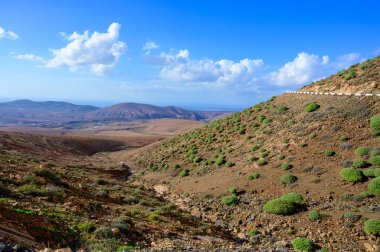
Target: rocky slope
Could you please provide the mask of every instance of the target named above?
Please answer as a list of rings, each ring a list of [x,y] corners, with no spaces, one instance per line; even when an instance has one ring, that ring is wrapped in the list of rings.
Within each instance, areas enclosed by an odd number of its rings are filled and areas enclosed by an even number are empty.
[[[235,235],[244,238],[243,247],[254,249],[272,248],[280,244],[285,249],[294,248],[292,241],[297,238],[306,238],[312,243],[313,250],[332,251],[374,251],[380,244],[380,238],[363,229],[366,219],[373,219],[379,222],[380,210],[380,194],[371,187],[378,181],[374,177],[379,176],[380,156],[380,140],[375,129],[371,128],[370,119],[380,117],[380,102],[379,97],[315,96],[284,94],[230,116],[214,122],[209,125],[172,139],[136,151],[124,156],[124,160],[137,172],[142,174],[141,183],[154,188],[158,186],[164,187],[166,197],[197,216],[226,228]],[[274,214],[266,203],[287,193],[297,193],[302,200]],[[352,82],[346,90],[358,92],[380,92],[378,86],[361,86],[359,90]],[[379,58],[374,58],[375,63],[365,72],[370,74],[377,71]],[[332,76],[321,83],[329,83],[338,77]],[[338,92],[338,87],[331,85],[328,90]],[[353,179],[351,174],[356,174],[359,178]],[[368,76],[358,71],[362,78]],[[374,82],[378,83],[377,76]]]
[[[347,69],[345,69],[330,77],[313,83],[307,86],[300,89],[300,91],[307,92],[324,92],[347,93],[371,93],[376,94],[380,93],[380,56],[368,60],[360,64],[353,65]]]

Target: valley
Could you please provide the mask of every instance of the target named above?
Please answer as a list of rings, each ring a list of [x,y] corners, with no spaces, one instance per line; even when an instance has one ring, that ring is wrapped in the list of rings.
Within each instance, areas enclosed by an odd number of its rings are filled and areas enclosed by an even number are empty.
[[[34,127],[16,124],[2,126],[0,134],[0,236],[4,241],[37,251],[55,251],[42,249],[49,247],[57,251],[285,251],[378,251],[380,244],[380,96],[301,95],[292,93],[285,93],[240,111],[211,120],[189,120],[168,118],[144,119],[119,121],[120,117],[131,119],[132,115],[119,112],[121,107],[117,106],[117,113],[96,113],[97,116],[111,115],[112,121],[104,120],[81,123],[76,128],[52,127]],[[299,92],[344,92],[349,91],[378,93],[378,83],[380,79],[380,58],[377,57],[311,85],[301,88]],[[343,83],[340,90],[335,83]]]

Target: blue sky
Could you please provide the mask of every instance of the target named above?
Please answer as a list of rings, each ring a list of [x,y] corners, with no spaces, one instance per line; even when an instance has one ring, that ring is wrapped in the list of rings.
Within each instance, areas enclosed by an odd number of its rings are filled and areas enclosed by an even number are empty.
[[[24,98],[39,100],[63,100],[83,104],[91,104],[103,106],[119,102],[140,102],[158,105],[175,105],[193,109],[238,109],[249,106],[287,90],[295,90],[312,81],[325,77],[352,64],[380,54],[380,2],[376,1],[263,1],[203,1],[199,0],[179,1],[170,0],[98,1],[81,1],[5,0],[0,3],[0,101]]]

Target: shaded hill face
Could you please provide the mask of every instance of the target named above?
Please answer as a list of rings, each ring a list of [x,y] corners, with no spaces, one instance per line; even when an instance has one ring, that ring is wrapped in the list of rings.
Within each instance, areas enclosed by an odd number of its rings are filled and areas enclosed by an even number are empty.
[[[322,92],[363,93],[367,93],[380,94],[380,55],[378,57],[368,60],[360,64],[354,65],[347,69],[343,70],[332,76],[328,78],[312,83],[312,84],[302,88],[299,90],[304,92],[311,91]]]
[[[252,247],[257,249],[264,248],[269,241],[264,238],[269,234],[275,240],[280,240],[289,245],[295,237],[306,237],[314,243],[316,248],[326,248],[332,251],[364,251],[367,246],[376,246],[376,238],[372,238],[362,230],[366,218],[378,219],[380,214],[379,202],[380,195],[370,191],[370,184],[376,175],[372,174],[380,165],[380,138],[372,134],[370,118],[380,113],[380,99],[376,97],[329,96],[284,94],[214,122],[209,125],[155,145],[141,149],[127,155],[125,159],[135,170],[145,173],[141,180],[148,185],[165,185],[173,198],[180,197],[186,208],[206,219],[212,219],[217,223],[228,223],[230,228],[244,234],[253,229],[263,237],[261,241],[257,240]],[[296,204],[295,209],[283,215],[274,214],[265,210],[264,205],[268,202],[290,192],[295,192],[303,198],[302,203]],[[346,171],[358,173],[359,180],[353,183],[341,173]],[[309,214],[314,209],[323,216],[317,223],[309,218]],[[374,85],[370,87],[360,86],[360,90],[377,91],[379,86]],[[334,76],[324,81],[335,80],[339,76]],[[373,68],[378,69],[377,58]],[[378,70],[367,69],[369,74]],[[282,211],[289,206],[281,205]],[[378,83],[379,79],[374,79],[372,83]]]
[[[167,243],[168,236],[176,240],[176,248],[190,247],[211,249],[216,245],[200,239],[209,239],[217,241],[219,247],[233,245],[233,240],[228,231],[211,223],[200,220],[179,209],[174,205],[156,196],[153,191],[133,183],[129,168],[107,157],[105,152],[90,157],[85,155],[95,150],[104,151],[105,145],[118,147],[116,142],[104,140],[101,142],[82,139],[52,137],[15,133],[0,133],[0,231],[2,244],[17,244],[35,251],[42,251],[44,247],[54,248],[71,247],[72,251],[79,251],[81,247],[86,251],[115,251],[125,249],[131,250],[155,247],[159,250],[166,245],[169,251],[172,245]],[[197,239],[199,243],[192,243],[192,239]]]
[[[159,107],[151,105],[146,104],[130,103],[123,103],[100,109],[91,112],[86,115],[86,120],[93,121],[127,121],[148,119],[152,119],[171,118],[176,119],[199,120],[206,118],[195,113],[187,110],[172,106],[166,107]]]
[[[70,103],[49,101],[45,102],[36,102],[28,100],[18,100],[10,102],[0,103],[0,123],[20,123],[47,122],[56,123],[72,121],[78,121],[83,120],[86,114],[91,111],[98,109],[97,107],[85,105],[75,105]]]

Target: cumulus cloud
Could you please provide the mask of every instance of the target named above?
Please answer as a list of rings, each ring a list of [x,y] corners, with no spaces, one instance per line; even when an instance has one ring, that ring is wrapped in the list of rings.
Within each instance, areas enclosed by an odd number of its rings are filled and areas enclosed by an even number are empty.
[[[46,63],[46,60],[43,58],[39,56],[32,54],[20,54],[15,56],[16,59],[32,61],[35,62]]]
[[[39,56],[32,54],[23,54],[15,56],[17,59],[28,60],[43,63],[46,68],[67,68],[72,71],[83,70],[87,70],[97,75],[103,75],[115,66],[123,53],[126,49],[126,43],[119,41],[119,32],[121,25],[117,23],[112,23],[108,28],[106,33],[93,32],[91,35],[88,30],[82,34],[75,32],[68,35],[61,33],[69,42],[65,47],[58,49],[49,49],[53,57],[49,59],[45,59]]]
[[[269,83],[280,86],[289,86],[293,85],[295,86],[300,85],[321,77],[324,72],[329,61],[329,57],[327,56],[320,57],[316,55],[303,52],[300,52],[294,60],[287,63],[282,67],[276,71],[270,73],[265,77]]]
[[[149,41],[145,43],[142,48],[143,51],[148,51],[159,48],[159,44],[158,46],[155,42],[151,41]]]
[[[181,50],[176,52],[172,51],[168,53],[162,52],[158,55],[147,54],[145,58],[146,63],[155,66],[160,66],[161,68],[159,75],[163,79],[182,82],[202,83],[223,86],[232,84],[251,83],[254,79],[254,75],[257,70],[262,67],[264,63],[261,59],[243,59],[239,61],[235,61],[223,59],[216,61],[209,59],[194,60],[190,58],[190,54],[188,50]]]
[[[15,32],[11,31],[6,31],[4,28],[0,27],[0,39],[2,38],[14,40],[18,39],[19,37]]]

